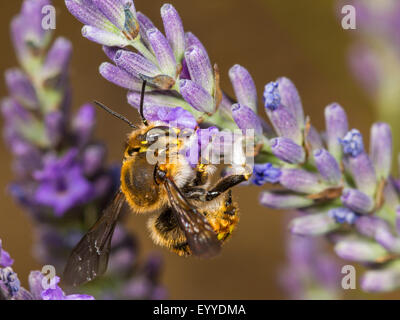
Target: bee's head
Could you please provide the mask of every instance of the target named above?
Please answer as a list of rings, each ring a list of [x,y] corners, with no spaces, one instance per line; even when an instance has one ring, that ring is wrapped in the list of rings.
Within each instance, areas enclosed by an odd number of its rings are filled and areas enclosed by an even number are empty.
[[[160,140],[162,138],[168,137],[173,133],[178,134],[177,129],[168,126],[155,123],[148,124],[148,126],[138,129],[132,131],[128,138],[124,155],[125,158],[129,158],[138,152],[146,152],[149,147]]]

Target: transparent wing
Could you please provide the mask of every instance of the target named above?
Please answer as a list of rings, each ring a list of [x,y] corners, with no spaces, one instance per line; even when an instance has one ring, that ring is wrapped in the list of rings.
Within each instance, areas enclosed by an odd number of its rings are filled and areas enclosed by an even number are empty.
[[[90,281],[103,274],[107,268],[111,245],[111,241],[118,218],[125,199],[120,190],[115,196],[110,204],[104,211],[102,215],[95,224],[81,240],[73,250],[69,258],[64,272],[63,279],[66,283],[76,286],[83,284]]]
[[[173,181],[168,178],[164,185],[167,191],[171,207],[178,221],[180,228],[184,231],[189,247],[194,255],[205,258],[209,258],[217,255],[220,251],[220,243],[217,238],[217,236],[205,217],[192,205],[187,200]]]

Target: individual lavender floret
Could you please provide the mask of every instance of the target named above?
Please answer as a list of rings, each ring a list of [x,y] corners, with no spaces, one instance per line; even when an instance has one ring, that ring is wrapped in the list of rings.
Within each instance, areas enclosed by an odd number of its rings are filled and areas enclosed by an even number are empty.
[[[281,97],[278,88],[280,83],[276,82],[270,82],[265,86],[264,93],[264,107],[272,111],[276,110],[281,104]]]
[[[341,139],[347,134],[348,130],[348,122],[346,113],[342,107],[338,103],[333,103],[325,108],[325,114],[326,136],[328,150],[335,158],[340,163],[343,154],[342,147],[340,143],[340,139]]]
[[[347,157],[349,169],[355,181],[357,188],[361,191],[365,193],[370,196],[374,196],[376,189],[377,185],[377,181],[374,167],[372,162],[366,153],[365,153],[362,135],[358,130],[354,129],[346,134],[344,138],[340,140],[340,142],[343,148],[343,152]]]
[[[342,176],[341,170],[339,165],[336,160],[327,150],[323,149],[316,149],[313,154],[315,163],[317,167],[319,172],[324,180],[333,185],[337,185],[341,182]]]
[[[294,234],[304,236],[314,236],[323,235],[334,230],[338,228],[339,225],[336,221],[336,219],[326,212],[317,213],[305,215],[294,219],[290,222],[289,226],[289,230]]]
[[[342,258],[351,261],[359,262],[364,263],[377,263],[385,261],[386,256],[387,258],[388,252],[381,245],[371,240],[355,236],[354,237],[348,236],[350,237],[339,240],[335,245],[334,249],[337,254]]]
[[[354,224],[357,219],[357,214],[355,213],[351,210],[347,208],[341,207],[340,207],[329,210],[328,215],[335,219],[336,222],[341,224],[346,223],[350,225]]]
[[[265,184],[266,183],[278,183],[281,175],[281,173],[280,169],[275,167],[270,163],[267,163],[263,164],[255,164],[253,172],[252,181],[255,185],[261,186]]]
[[[282,174],[280,180],[281,185],[290,190],[300,193],[311,194],[315,194],[320,192],[326,189],[327,185],[320,180],[319,176],[313,173],[300,169],[289,169],[284,168],[286,169],[282,169]]]
[[[246,136],[246,131],[252,129],[255,135],[258,139],[262,139],[263,133],[262,123],[260,119],[254,111],[249,107],[245,105],[237,104],[232,105],[232,115],[235,122],[239,128]]]
[[[368,213],[374,209],[374,203],[373,199],[369,196],[358,190],[349,188],[344,190],[343,191],[341,198],[342,203],[347,207],[352,210],[358,213],[364,214]]]
[[[229,70],[229,76],[235,92],[235,94],[239,104],[247,106],[257,113],[257,99],[258,101],[256,87],[253,79],[247,69],[242,66],[238,64],[234,66]]]
[[[301,131],[301,127],[296,119],[296,115],[292,111],[292,110],[281,104],[280,92],[278,88],[280,84],[277,82],[272,82],[267,84],[264,91],[264,104],[266,112],[276,132],[279,136],[291,139],[297,144],[301,145],[303,141],[303,136]]]
[[[282,137],[275,138],[270,140],[270,144],[272,153],[278,158],[288,163],[295,164],[302,164],[305,160],[305,153],[303,148],[294,142],[290,139]]]
[[[285,77],[277,79],[278,88],[280,97],[280,103],[288,109],[294,115],[297,122],[300,128],[304,128],[305,122],[304,113],[302,104],[301,99],[297,90],[297,89],[291,80]]]
[[[8,267],[13,265],[14,261],[11,257],[9,253],[2,248],[2,241],[0,238],[0,266],[4,267]]]
[[[311,206],[313,204],[313,200],[303,196],[289,193],[285,192],[271,192],[265,191],[260,194],[259,201],[261,204],[269,208],[278,209],[299,209]]]
[[[372,126],[371,130],[370,145],[370,157],[374,165],[378,179],[387,179],[389,175],[391,170],[392,159],[393,153],[392,148],[392,134],[391,129],[389,125],[385,123],[377,123]]]
[[[347,133],[344,137],[344,138],[339,140],[341,144],[343,149],[343,153],[352,157],[356,157],[362,153],[364,152],[364,148],[363,139],[361,134],[358,130],[354,129],[353,129]]]
[[[379,270],[368,271],[362,276],[361,281],[361,287],[363,291],[378,293],[383,292],[387,292],[395,290],[400,286],[400,261],[394,261],[383,268]]]

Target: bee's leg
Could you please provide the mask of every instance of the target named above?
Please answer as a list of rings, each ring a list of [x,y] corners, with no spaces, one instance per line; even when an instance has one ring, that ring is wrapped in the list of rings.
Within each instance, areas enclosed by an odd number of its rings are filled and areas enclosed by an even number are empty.
[[[223,178],[210,190],[207,190],[203,188],[197,187],[189,187],[184,190],[185,196],[189,199],[204,201],[210,201],[214,199],[222,194],[231,188],[245,181],[249,178],[245,175],[231,175]]]
[[[207,191],[206,197],[206,201],[210,201],[214,199],[231,188],[243,182],[248,180],[248,177],[245,175],[231,175],[223,178],[218,182],[217,183],[211,190]]]

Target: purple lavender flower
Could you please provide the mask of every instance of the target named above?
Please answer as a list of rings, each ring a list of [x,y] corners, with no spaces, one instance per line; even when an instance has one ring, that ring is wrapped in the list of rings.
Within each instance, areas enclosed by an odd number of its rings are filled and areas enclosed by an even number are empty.
[[[335,221],[341,224],[346,223],[350,224],[351,226],[356,221],[357,217],[356,213],[347,208],[341,207],[332,209],[328,212],[329,216],[330,216],[335,219]]]
[[[56,158],[51,155],[44,160],[44,167],[42,171],[35,172],[35,178],[39,183],[35,198],[38,204],[52,207],[56,215],[60,216],[64,215],[66,211],[77,205],[82,204],[89,201],[93,195],[93,188],[88,180],[84,177],[82,167],[76,162],[77,150],[71,150],[61,159]]]
[[[261,186],[265,184],[266,183],[278,183],[281,175],[281,171],[270,163],[267,163],[263,164],[256,164],[254,167],[252,181],[255,185]]]
[[[265,86],[264,95],[264,104],[266,108],[272,111],[276,110],[280,105],[281,101],[281,97],[278,90],[279,84],[278,82],[271,82]]]
[[[3,267],[9,267],[13,265],[14,261],[10,256],[10,255],[7,251],[3,250],[2,245],[2,241],[0,238],[0,266]]]
[[[352,157],[356,157],[364,151],[363,139],[361,134],[358,130],[354,129],[353,129],[347,133],[344,137],[344,138],[339,140],[342,145],[344,154]]]
[[[0,262],[0,296],[10,300],[94,300],[94,297],[88,295],[78,294],[66,295],[62,289],[58,285],[60,278],[56,276],[55,279],[51,279],[51,283],[49,283],[49,288],[44,288],[43,283],[47,280],[41,272],[37,271],[32,271],[29,276],[30,291],[28,291],[22,287],[18,276],[11,267],[13,260],[9,256],[5,251],[2,251],[1,244],[1,238],[0,241],[0,254],[5,253],[8,257],[9,261],[6,265]]]

